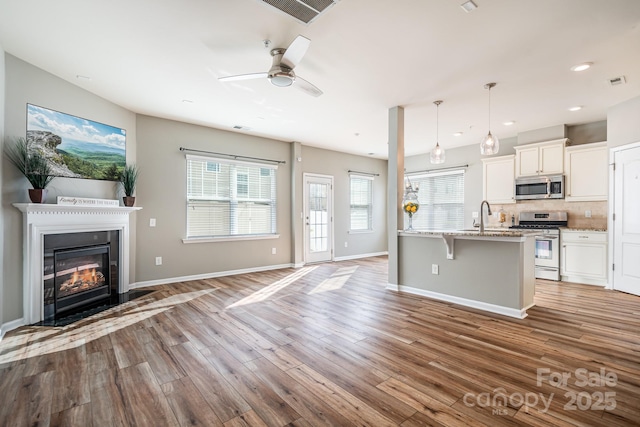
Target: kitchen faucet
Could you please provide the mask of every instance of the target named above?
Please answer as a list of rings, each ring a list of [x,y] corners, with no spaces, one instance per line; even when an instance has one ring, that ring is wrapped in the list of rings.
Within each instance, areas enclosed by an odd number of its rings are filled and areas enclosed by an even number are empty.
[[[487,213],[489,216],[492,215],[491,209],[488,201],[484,199],[481,203],[480,210],[480,233],[484,233],[484,224],[483,205],[486,204],[487,206]]]

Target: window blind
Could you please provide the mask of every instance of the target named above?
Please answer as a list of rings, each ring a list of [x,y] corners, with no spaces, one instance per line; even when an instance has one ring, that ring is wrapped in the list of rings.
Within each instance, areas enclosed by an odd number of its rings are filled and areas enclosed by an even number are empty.
[[[372,230],[372,189],[373,177],[357,175],[350,175],[350,230],[357,231]]]
[[[188,155],[186,157],[187,167],[187,238],[276,234],[276,166],[262,164]]]
[[[444,172],[435,172],[410,176],[411,183],[418,186],[418,198],[420,205],[418,213],[413,216],[413,229],[434,230],[459,230],[464,228],[464,170],[453,170]],[[405,229],[408,225],[408,217],[404,214]]]

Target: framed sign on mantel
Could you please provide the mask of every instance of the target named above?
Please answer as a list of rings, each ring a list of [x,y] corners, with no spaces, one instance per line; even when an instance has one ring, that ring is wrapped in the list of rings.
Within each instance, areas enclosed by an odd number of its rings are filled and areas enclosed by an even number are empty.
[[[126,130],[116,127],[31,104],[27,104],[27,135],[26,139],[30,150],[38,151],[48,160],[55,176],[77,178],[117,181],[126,163]]]

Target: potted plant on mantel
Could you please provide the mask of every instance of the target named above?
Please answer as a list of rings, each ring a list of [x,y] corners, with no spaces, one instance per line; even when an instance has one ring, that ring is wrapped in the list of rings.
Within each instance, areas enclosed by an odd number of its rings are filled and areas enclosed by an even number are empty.
[[[135,189],[139,171],[135,164],[130,164],[125,166],[120,176],[120,181],[125,195],[123,199],[124,206],[130,207],[134,205],[135,201],[135,197],[133,196]]]
[[[54,177],[51,166],[45,157],[39,152],[35,150],[30,150],[29,143],[25,138],[19,137],[14,142],[10,142],[5,145],[5,155],[9,160],[27,179],[33,188],[28,190],[30,199],[33,203],[44,203],[47,195],[47,187]]]

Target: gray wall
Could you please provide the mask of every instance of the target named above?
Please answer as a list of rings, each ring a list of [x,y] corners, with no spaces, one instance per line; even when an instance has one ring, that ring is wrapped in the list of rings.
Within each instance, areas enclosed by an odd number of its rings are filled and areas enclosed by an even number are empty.
[[[4,141],[5,101],[5,58],[4,51],[0,43],[0,152],[4,152]],[[0,242],[3,242],[0,246],[0,272],[4,272],[4,248],[5,244],[4,233],[4,210],[0,208]],[[0,273],[0,329],[4,323],[3,308],[4,304],[6,304],[6,300],[4,297],[4,273]],[[3,187],[4,162],[0,160],[0,187]],[[4,193],[3,190],[0,194],[0,206],[4,206]],[[2,335],[2,331],[0,330],[0,338]]]
[[[291,264],[291,177],[290,144],[273,140],[147,116],[139,115],[137,120],[139,181],[136,192],[136,205],[144,208],[137,215],[138,227],[136,282],[142,282],[236,270],[287,264]],[[185,153],[179,151],[180,146],[192,149],[287,161],[277,169],[277,230],[280,236],[276,239],[184,244],[182,240],[186,235],[186,166]],[[156,256],[163,256],[163,265],[155,266]],[[149,227],[149,218],[156,218],[157,227]],[[276,254],[272,255],[272,248],[276,248]]]
[[[6,138],[26,137],[26,104],[30,103],[119,127],[127,130],[127,161],[135,161],[136,141],[135,114],[68,82],[14,57],[6,53],[4,68],[6,84],[4,98],[4,133]],[[2,156],[2,213],[4,233],[3,240],[3,260],[2,279],[4,284],[3,307],[3,323],[21,318],[23,305],[22,266],[22,215],[11,203],[28,202],[28,181]],[[49,187],[48,203],[55,203],[57,195],[104,198],[116,198],[116,184],[112,182],[80,179],[55,178]],[[135,258],[135,221],[131,223],[131,255]],[[132,258],[130,276],[135,277],[134,261]]]
[[[609,109],[607,117],[608,126],[607,131],[607,136],[608,146],[612,148],[623,145],[636,142],[640,142],[640,126],[639,122],[640,114],[640,96],[617,105]]]
[[[386,205],[387,161],[373,158],[358,156],[306,146],[302,146],[302,172],[334,176],[334,217],[335,257],[352,257],[362,254],[387,252]],[[348,170],[379,174],[373,180],[373,233],[349,233],[350,221],[350,184]],[[345,242],[349,245],[345,248]]]

